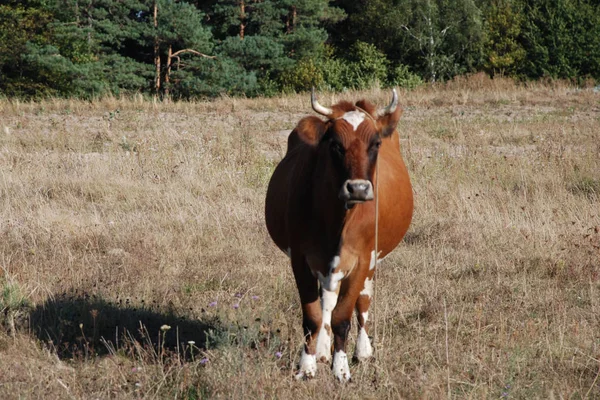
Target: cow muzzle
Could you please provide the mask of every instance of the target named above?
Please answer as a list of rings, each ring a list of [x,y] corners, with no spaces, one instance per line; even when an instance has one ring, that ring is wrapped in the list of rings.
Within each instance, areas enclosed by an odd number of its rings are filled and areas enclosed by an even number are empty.
[[[354,180],[348,180],[344,182],[340,191],[339,196],[340,199],[345,202],[347,210],[351,208],[356,204],[359,204],[369,200],[373,200],[374,196],[373,191],[373,187],[370,181],[361,179],[356,179]]]

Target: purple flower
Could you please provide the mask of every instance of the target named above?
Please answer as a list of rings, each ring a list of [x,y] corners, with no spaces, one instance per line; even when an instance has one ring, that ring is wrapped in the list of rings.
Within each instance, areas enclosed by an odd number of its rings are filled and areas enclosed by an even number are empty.
[[[252,296],[252,300],[257,300],[259,297],[260,296],[254,295]]]
[[[215,307],[217,305],[217,301],[214,301],[210,303],[207,305],[210,307]]]
[[[239,308],[239,304],[237,303],[233,305],[234,310],[235,309],[238,309]]]
[[[276,358],[279,359],[282,357],[282,352],[278,351],[275,353]]]
[[[201,359],[200,362],[203,366],[204,365],[209,362],[208,358],[205,357]]]
[[[508,392],[503,392],[502,395],[502,397],[507,397],[508,396]]]
[[[242,294],[240,293],[236,293],[235,296],[237,298],[241,298],[242,296]]]

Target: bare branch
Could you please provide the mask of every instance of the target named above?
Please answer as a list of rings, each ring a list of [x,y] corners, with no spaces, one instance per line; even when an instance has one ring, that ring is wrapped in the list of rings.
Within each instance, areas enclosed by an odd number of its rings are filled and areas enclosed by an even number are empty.
[[[182,49],[172,54],[172,57],[175,57],[183,53],[190,53],[207,58],[214,59],[217,57],[215,56],[210,56],[192,49]]]

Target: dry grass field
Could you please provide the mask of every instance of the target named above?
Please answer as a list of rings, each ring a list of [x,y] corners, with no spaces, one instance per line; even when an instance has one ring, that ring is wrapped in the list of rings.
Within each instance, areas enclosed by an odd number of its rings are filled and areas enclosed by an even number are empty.
[[[303,115],[312,113],[308,94],[255,100],[224,98],[209,103],[153,103],[143,99],[106,99],[93,102],[59,100],[30,103],[0,100],[0,398],[88,399],[311,398],[349,399],[448,398],[497,399],[600,398],[600,93],[559,83],[516,85],[511,81],[478,76],[400,94],[404,114],[399,126],[404,154],[413,181],[416,206],[413,223],[404,241],[380,266],[376,298],[377,360],[351,366],[353,381],[346,385],[337,383],[324,363],[313,381],[294,381],[293,375],[302,347],[300,304],[287,257],[272,244],[263,221],[264,196],[271,171],[285,152],[286,134]],[[386,105],[390,92],[374,90],[360,93],[321,94],[321,103],[366,98]]]

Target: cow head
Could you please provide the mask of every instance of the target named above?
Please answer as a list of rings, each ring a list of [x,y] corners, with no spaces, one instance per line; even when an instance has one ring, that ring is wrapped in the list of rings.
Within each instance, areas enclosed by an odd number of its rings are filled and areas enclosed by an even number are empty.
[[[348,209],[357,204],[374,199],[373,183],[374,173],[378,156],[383,139],[390,136],[395,130],[402,111],[398,105],[398,95],[394,89],[391,104],[384,108],[378,109],[364,100],[353,104],[343,101],[329,108],[323,106],[317,101],[314,89],[311,98],[313,110],[327,118],[326,122],[316,117],[308,117],[301,120],[297,128],[298,134],[303,141],[318,148],[320,161],[324,158],[324,164],[318,167],[327,169],[327,173],[335,176],[333,181],[340,186],[338,196]]]

